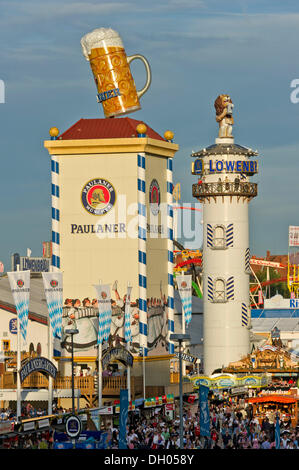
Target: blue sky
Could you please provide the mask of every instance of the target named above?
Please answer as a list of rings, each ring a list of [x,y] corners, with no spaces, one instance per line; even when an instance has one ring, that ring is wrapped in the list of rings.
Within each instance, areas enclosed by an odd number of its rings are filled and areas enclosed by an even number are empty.
[[[32,255],[41,256],[42,242],[50,239],[50,169],[48,153],[43,147],[49,128],[55,125],[63,132],[80,118],[103,118],[103,113],[95,98],[95,89],[89,66],[81,52],[80,40],[83,35],[97,27],[111,27],[119,32],[122,37],[128,54],[141,53],[150,61],[153,76],[151,88],[142,99],[142,110],[130,116],[146,122],[162,135],[167,128],[173,130],[180,149],[175,158],[174,180],[181,182],[182,202],[194,202],[190,188],[195,178],[190,175],[191,151],[213,144],[217,131],[213,103],[219,93],[230,93],[235,105],[235,119],[234,134],[236,142],[260,151],[260,173],[255,179],[259,184],[259,195],[250,205],[250,233],[252,254],[264,255],[267,249],[274,253],[287,253],[288,225],[299,225],[298,201],[299,197],[299,105],[291,102],[291,81],[299,77],[298,41],[299,35],[299,5],[297,1],[229,0],[172,0],[148,2],[144,0],[60,1],[10,0],[0,2],[0,79],[6,83],[6,104],[0,104],[0,138],[1,160],[0,208],[1,234],[0,259],[4,261],[6,269],[10,269],[10,255],[14,252],[25,253],[27,247],[32,248]],[[137,87],[142,88],[144,77],[143,65],[136,62],[131,65]]]

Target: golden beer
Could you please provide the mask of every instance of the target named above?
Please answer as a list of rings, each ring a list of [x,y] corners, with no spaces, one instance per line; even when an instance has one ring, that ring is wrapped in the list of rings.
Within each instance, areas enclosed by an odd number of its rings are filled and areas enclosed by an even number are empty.
[[[137,55],[127,57],[124,47],[118,33],[110,29],[101,28],[86,35],[81,40],[84,55],[90,63],[98,93],[97,97],[99,102],[103,104],[104,113],[106,118],[130,113],[141,109],[139,98],[146,92],[150,85],[151,75],[149,64],[143,56]],[[146,67],[147,75],[147,79],[145,87],[141,90],[137,92],[130,68],[130,62],[135,59],[141,59]]]

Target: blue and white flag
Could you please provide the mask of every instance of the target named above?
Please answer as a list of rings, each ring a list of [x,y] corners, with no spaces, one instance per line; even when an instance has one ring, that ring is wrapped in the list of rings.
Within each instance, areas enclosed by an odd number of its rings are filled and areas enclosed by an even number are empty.
[[[192,318],[192,275],[184,275],[180,276],[177,276],[176,278],[178,289],[182,303],[182,310],[185,310],[184,311],[184,316],[185,322],[187,327],[188,326]]]
[[[128,411],[129,404],[128,397],[128,390],[126,389],[121,389],[120,392],[120,407],[119,428],[119,449],[127,449],[127,441],[126,436],[127,432],[126,425],[127,425]]]
[[[29,308],[30,284],[30,270],[22,271],[8,272],[8,277],[16,309],[20,325],[20,331],[25,342],[26,341],[27,333],[28,320]]]
[[[280,449],[280,423],[278,414],[276,418],[275,431],[275,447],[276,449]]]
[[[99,323],[97,344],[102,344],[103,342],[108,340],[110,333],[112,317],[111,296],[110,289],[110,285],[105,285],[102,284],[94,286],[96,290],[98,303],[99,315]]]
[[[54,338],[62,338],[62,323],[63,301],[63,293],[62,272],[42,272],[45,293],[48,309],[50,321],[52,329],[52,333]]]
[[[125,326],[124,331],[125,341],[129,344],[132,340],[131,327],[130,315],[131,311],[131,295],[132,287],[128,286],[127,289],[127,293],[125,305]]]
[[[203,436],[210,437],[210,419],[209,404],[208,399],[209,387],[204,386],[200,384],[199,391],[199,396],[200,418],[200,435]]]

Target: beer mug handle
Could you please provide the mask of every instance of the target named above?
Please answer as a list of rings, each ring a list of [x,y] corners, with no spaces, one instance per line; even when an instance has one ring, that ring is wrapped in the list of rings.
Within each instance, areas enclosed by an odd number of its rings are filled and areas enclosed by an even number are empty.
[[[147,73],[147,77],[145,86],[139,91],[137,91],[137,95],[139,99],[146,91],[147,91],[150,86],[151,82],[151,69],[149,64],[145,57],[141,55],[137,54],[135,55],[126,57],[129,64],[135,59],[139,59],[143,62]]]

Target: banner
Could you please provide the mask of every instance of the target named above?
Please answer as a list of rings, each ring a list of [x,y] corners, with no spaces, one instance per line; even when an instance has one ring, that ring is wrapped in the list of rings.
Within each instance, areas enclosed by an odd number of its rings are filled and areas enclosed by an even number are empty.
[[[99,314],[99,323],[97,344],[102,344],[103,341],[108,341],[109,336],[111,327],[112,316],[111,297],[110,289],[110,285],[97,285],[93,287],[95,287],[97,294]]]
[[[91,441],[86,441],[82,442],[76,442],[75,448],[78,449],[95,449],[96,447],[96,443]]]
[[[279,418],[278,414],[276,418],[275,433],[275,447],[276,449],[280,449],[280,427]]]
[[[299,245],[299,226],[289,226],[289,247],[298,247]]]
[[[23,337],[24,341],[26,341],[27,333],[28,319],[29,307],[30,285],[30,271],[18,271],[14,272],[9,272],[7,273],[17,313],[20,324],[20,330]]]
[[[42,274],[44,286],[45,293],[53,337],[60,338],[62,337],[62,323],[63,301],[63,291],[62,274],[61,272],[47,273],[43,272]]]
[[[128,412],[129,401],[128,400],[128,390],[126,389],[121,389],[120,392],[120,408],[119,429],[119,449],[127,449],[126,431]]]
[[[258,305],[262,305],[264,301],[263,300],[263,294],[262,290],[259,290],[258,293]]]
[[[176,278],[178,289],[182,303],[182,309],[184,309],[184,315],[186,326],[188,326],[192,318],[192,275],[184,275],[180,276],[176,276]]]
[[[111,431],[106,431],[108,432],[101,432],[101,435],[100,440],[97,445],[97,449],[110,449],[112,444],[112,435]]]
[[[128,286],[127,289],[127,293],[125,305],[125,327],[124,331],[125,335],[125,341],[129,344],[132,340],[131,327],[130,320],[131,300],[131,295],[132,287]]]
[[[53,447],[53,449],[73,449],[73,444],[70,442],[54,442]]]
[[[210,418],[209,407],[208,398],[209,388],[205,386],[201,385],[199,388],[199,396],[200,418],[200,435],[203,436],[210,437]]]

